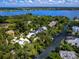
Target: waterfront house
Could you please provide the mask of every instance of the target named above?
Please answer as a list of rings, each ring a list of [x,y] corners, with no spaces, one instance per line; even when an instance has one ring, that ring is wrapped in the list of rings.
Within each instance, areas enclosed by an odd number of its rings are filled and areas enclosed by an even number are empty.
[[[73,51],[60,51],[59,53],[62,59],[78,59],[78,57],[77,57],[75,52]]]
[[[79,32],[79,27],[77,26],[73,26],[72,28],[73,32]]]
[[[79,38],[76,38],[72,39],[66,40],[66,42],[72,45],[74,45],[78,47],[79,47]]]

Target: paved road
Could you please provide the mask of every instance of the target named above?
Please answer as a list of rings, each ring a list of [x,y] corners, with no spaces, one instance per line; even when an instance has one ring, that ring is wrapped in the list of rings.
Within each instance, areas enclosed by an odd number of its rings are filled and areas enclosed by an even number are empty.
[[[56,48],[59,47],[61,40],[64,39],[67,33],[66,32],[66,27],[64,31],[61,32],[63,33],[61,33],[54,38],[54,40],[53,40],[51,45],[43,52],[34,59],[44,59],[48,56],[51,51],[55,51]]]

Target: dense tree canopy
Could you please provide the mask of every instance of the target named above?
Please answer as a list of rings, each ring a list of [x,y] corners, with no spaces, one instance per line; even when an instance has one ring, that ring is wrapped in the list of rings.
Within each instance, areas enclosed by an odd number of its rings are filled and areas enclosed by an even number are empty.
[[[58,34],[63,30],[64,26],[65,25],[69,23],[69,19],[65,17],[61,16],[62,17],[58,16],[54,16],[56,17],[50,16],[34,16],[30,14],[26,15],[14,16],[7,16],[9,17],[3,16],[5,17],[0,16],[0,25],[7,23],[8,24],[8,28],[6,28],[0,27],[0,59],[32,59],[34,58],[42,52],[46,48],[51,44],[52,40],[53,37]],[[13,30],[15,33],[15,37],[17,36],[19,40],[21,34],[23,33],[25,35],[22,37],[26,38],[26,35],[34,30],[36,30],[41,27],[43,26],[46,26],[47,28],[47,30],[37,34],[36,35],[31,37],[32,38],[28,38],[31,42],[32,43],[27,43],[26,41],[25,45],[21,46],[21,45],[17,43],[13,44],[11,42],[14,37],[10,35],[6,34],[6,31]],[[52,52],[48,58],[49,59],[61,59],[58,53],[59,52]],[[51,28],[48,24],[53,21],[57,21],[57,22],[56,26],[52,27]],[[71,46],[64,45],[62,46],[66,47],[61,49],[66,49],[70,47]],[[71,48],[68,50],[72,50],[72,48]],[[36,39],[36,41],[33,40]],[[76,51],[78,51],[77,49]]]

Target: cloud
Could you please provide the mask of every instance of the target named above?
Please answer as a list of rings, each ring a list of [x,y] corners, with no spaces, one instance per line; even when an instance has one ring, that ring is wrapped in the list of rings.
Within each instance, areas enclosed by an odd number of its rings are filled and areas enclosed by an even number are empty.
[[[51,7],[79,7],[79,2],[75,2],[75,0],[71,1],[70,0],[67,1],[67,0],[15,0],[16,2],[14,2],[14,4],[11,3],[9,1],[8,3],[2,3],[2,1],[0,1],[0,7],[4,7],[4,6],[9,7],[10,6],[10,7],[16,7],[19,6],[19,7],[28,7],[31,6],[31,7],[37,6],[37,7],[42,6],[43,8],[45,6],[49,7],[50,5]],[[78,1],[76,0],[76,1]],[[7,0],[8,1],[8,0]],[[11,1],[12,1],[12,0]],[[14,0],[13,0],[14,1]]]
[[[33,1],[31,0],[29,0],[29,3],[33,3]]]
[[[49,0],[49,2],[52,2],[54,0]]]

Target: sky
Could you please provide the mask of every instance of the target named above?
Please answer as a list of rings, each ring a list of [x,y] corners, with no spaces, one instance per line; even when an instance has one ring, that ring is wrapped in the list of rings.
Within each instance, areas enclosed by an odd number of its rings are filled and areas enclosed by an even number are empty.
[[[79,0],[0,0],[0,7],[79,7]]]

